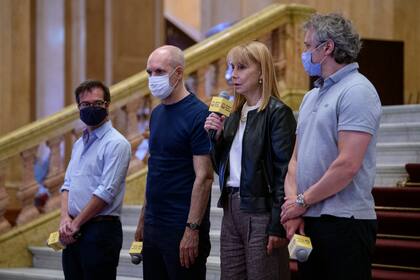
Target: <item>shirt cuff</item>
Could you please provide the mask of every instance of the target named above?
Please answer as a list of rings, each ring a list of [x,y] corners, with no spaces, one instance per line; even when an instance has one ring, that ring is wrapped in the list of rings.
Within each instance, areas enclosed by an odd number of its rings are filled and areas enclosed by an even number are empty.
[[[67,185],[62,185],[61,189],[60,187],[60,192],[67,191],[69,191],[69,186]]]
[[[338,131],[353,131],[364,132],[373,135],[375,134],[375,129],[370,127],[358,125],[339,125],[338,127]]]
[[[111,186],[106,187],[102,185],[99,185],[97,189],[93,192],[93,194],[106,202],[107,204],[111,204],[114,199],[115,195],[114,196],[115,189]]]

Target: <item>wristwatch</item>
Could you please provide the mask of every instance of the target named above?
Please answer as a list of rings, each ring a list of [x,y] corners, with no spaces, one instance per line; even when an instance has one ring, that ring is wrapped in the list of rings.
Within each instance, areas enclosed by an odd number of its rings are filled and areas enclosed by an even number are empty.
[[[304,196],[304,195],[305,194],[301,193],[297,195],[295,203],[300,207],[307,208],[308,206],[305,201]]]
[[[186,226],[192,230],[199,230],[200,226],[199,224],[195,223],[188,223],[187,221]]]

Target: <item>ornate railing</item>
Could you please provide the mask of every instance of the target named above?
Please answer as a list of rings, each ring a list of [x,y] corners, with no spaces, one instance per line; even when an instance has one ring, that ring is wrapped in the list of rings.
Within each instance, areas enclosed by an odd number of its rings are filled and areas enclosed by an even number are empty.
[[[59,188],[62,183],[67,162],[63,151],[68,151],[75,139],[80,135],[81,127],[76,106],[72,105],[55,114],[20,128],[0,138],[0,233],[5,231],[13,225],[21,225],[36,217],[42,212],[50,212],[59,206]],[[273,55],[284,101],[293,107],[297,107],[308,85],[308,80],[300,64],[300,55],[302,48],[302,40],[301,22],[312,13],[313,9],[304,6],[275,4],[239,22],[234,26],[199,43],[185,51],[186,65],[185,74],[188,85],[202,100],[206,101],[223,89],[229,89],[224,77],[226,66],[225,55],[234,46],[244,42],[257,39],[267,44]],[[140,169],[145,164],[134,156],[136,147],[146,135],[138,129],[139,121],[148,123],[148,116],[156,101],[150,97],[147,86],[147,73],[143,71],[111,87],[112,100],[111,109],[111,118],[115,127],[129,139],[133,148],[133,156],[129,170],[130,174]],[[39,145],[47,144],[51,152],[48,175],[44,183],[51,195],[46,207],[40,209],[34,208],[34,199],[38,186],[34,178],[33,167]]]

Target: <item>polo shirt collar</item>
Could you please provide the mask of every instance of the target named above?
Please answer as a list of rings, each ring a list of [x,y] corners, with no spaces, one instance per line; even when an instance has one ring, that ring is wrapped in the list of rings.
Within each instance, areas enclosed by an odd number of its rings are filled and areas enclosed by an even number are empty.
[[[328,88],[332,85],[339,82],[342,79],[350,73],[358,69],[359,67],[358,63],[356,61],[345,66],[334,73],[328,77],[324,81],[321,77],[315,81],[315,87],[320,88],[322,89],[324,86]]]
[[[327,80],[330,79],[335,83],[339,82],[342,79],[346,76],[351,72],[358,69],[359,67],[358,63],[354,62],[355,63],[351,63],[345,66],[334,73],[329,77],[328,76]]]

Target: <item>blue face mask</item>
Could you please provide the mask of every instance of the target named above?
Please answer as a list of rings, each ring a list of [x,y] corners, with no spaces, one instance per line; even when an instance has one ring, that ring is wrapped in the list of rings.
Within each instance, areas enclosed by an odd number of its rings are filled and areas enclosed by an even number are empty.
[[[312,60],[312,53],[318,48],[325,43],[326,42],[319,44],[314,50],[310,51],[306,51],[302,53],[301,57],[302,63],[306,72],[307,72],[309,76],[321,76],[321,65],[323,61],[323,60],[319,63],[313,63]]]

